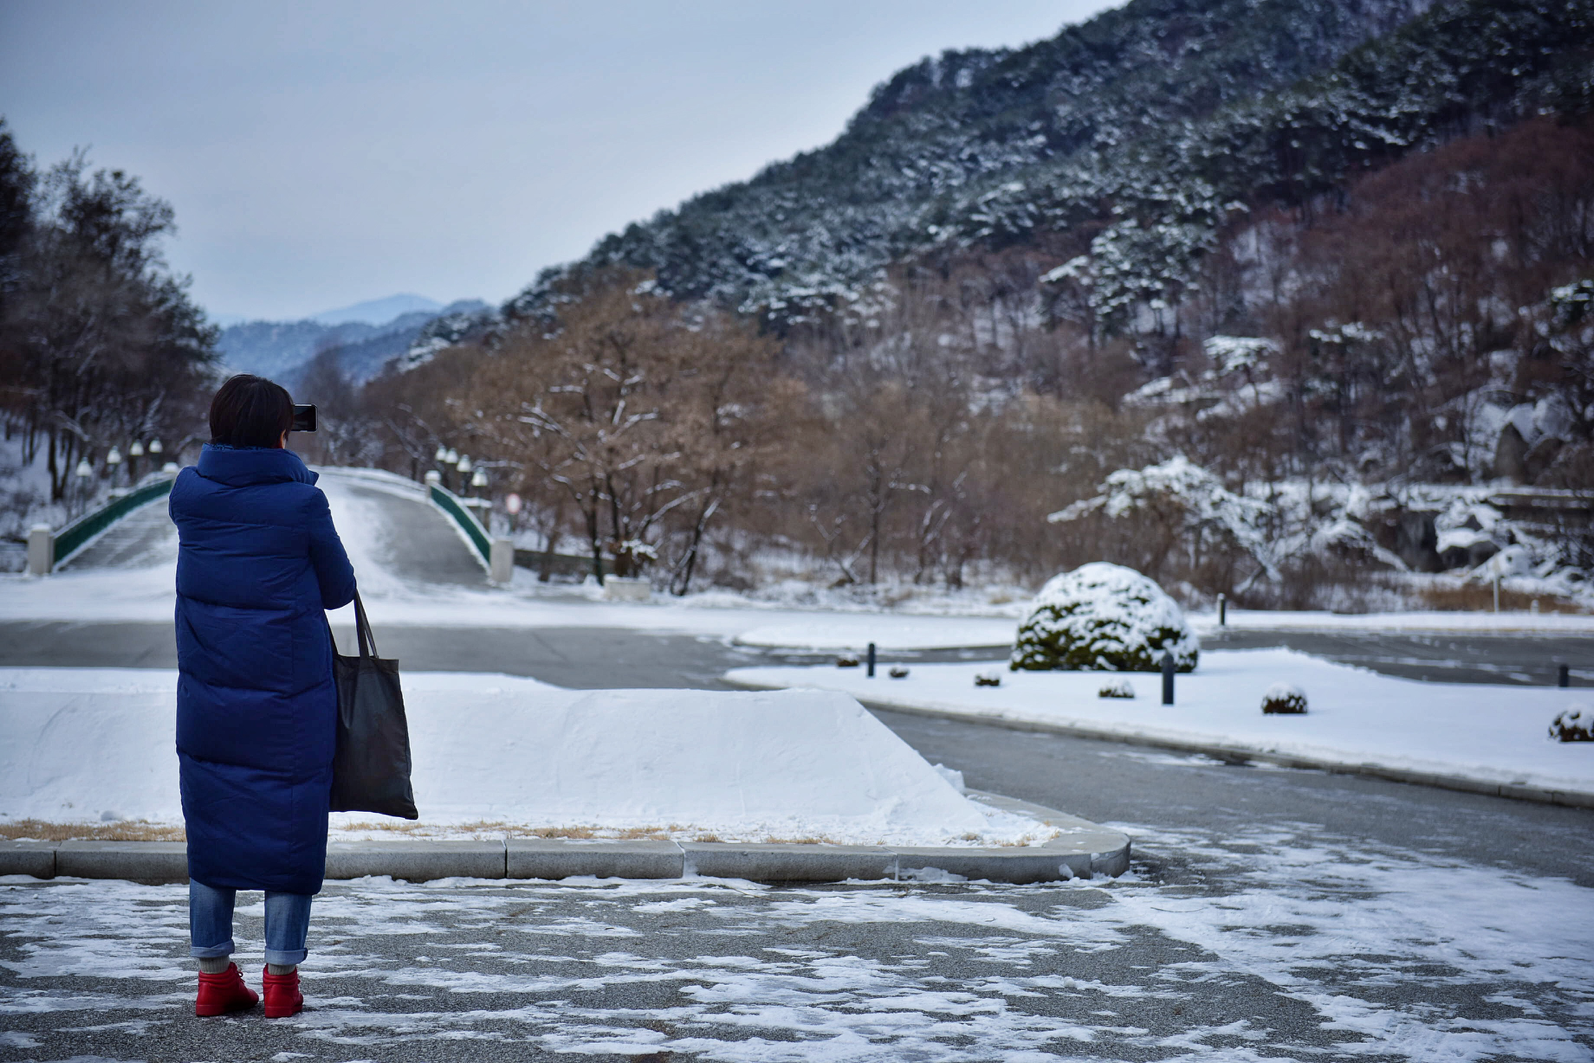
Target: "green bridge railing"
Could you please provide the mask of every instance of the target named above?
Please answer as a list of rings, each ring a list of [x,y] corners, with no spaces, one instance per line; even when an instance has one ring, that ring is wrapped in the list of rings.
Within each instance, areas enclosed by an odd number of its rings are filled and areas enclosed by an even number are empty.
[[[464,531],[476,548],[485,564],[491,566],[491,543],[487,532],[477,517],[463,504],[459,498],[437,483],[428,483],[430,500],[451,517]]]
[[[90,540],[133,511],[170,493],[175,478],[168,476],[145,484],[70,523],[54,534],[52,555],[50,565],[52,569],[65,561]]]

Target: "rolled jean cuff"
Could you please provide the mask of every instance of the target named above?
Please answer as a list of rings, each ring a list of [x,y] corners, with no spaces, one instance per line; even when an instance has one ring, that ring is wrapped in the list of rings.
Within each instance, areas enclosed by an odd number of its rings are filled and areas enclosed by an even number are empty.
[[[212,946],[191,946],[190,954],[192,958],[208,959],[213,958],[223,958],[231,955],[235,950],[234,940],[230,939],[220,944]]]
[[[264,951],[264,961],[268,964],[274,964],[280,966],[296,966],[304,961],[308,954],[308,950],[304,948],[293,950],[279,950],[268,948]]]

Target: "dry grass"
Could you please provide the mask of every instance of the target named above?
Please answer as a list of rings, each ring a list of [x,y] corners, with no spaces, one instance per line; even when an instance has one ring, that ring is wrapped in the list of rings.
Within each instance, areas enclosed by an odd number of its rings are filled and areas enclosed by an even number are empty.
[[[663,827],[643,827],[623,829],[609,829],[586,826],[564,827],[532,827],[500,821],[478,821],[473,823],[450,825],[440,825],[417,822],[355,822],[335,829],[341,832],[377,832],[420,838],[459,837],[463,835],[519,838],[645,840],[666,840],[688,829],[678,825]]]
[[[727,840],[714,833],[692,833],[690,828],[679,825],[617,829],[586,827],[531,827],[497,821],[484,821],[455,825],[438,825],[415,822],[371,822],[355,822],[334,831],[334,839],[344,832],[371,832],[423,840],[453,839],[518,838],[640,840],[680,840],[688,836],[692,842],[717,843]],[[28,819],[0,823],[0,839],[58,842],[76,840],[145,842],[150,841],[185,842],[184,827],[138,820],[106,824],[54,823]],[[823,836],[737,838],[737,842],[770,844],[815,845],[858,844]],[[1029,841],[986,843],[994,847],[1020,847]],[[971,833],[961,836],[964,842],[980,842],[980,836]]]
[[[1493,610],[1493,588],[1487,584],[1469,582],[1450,584],[1429,584],[1417,587],[1416,594],[1423,607],[1439,611],[1489,612]],[[1500,593],[1500,607],[1502,611],[1528,612],[1536,599],[1541,613],[1570,614],[1586,614],[1588,610],[1569,600],[1548,595],[1535,595],[1502,587]]]
[[[13,840],[24,839],[57,842],[75,840],[110,841],[160,841],[179,842],[187,840],[183,826],[151,823],[142,820],[97,824],[52,823],[29,819],[0,823],[0,837]]]

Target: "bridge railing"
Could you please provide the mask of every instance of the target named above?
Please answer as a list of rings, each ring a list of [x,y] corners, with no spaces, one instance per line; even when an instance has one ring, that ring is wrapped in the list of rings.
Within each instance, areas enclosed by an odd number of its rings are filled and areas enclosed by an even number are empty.
[[[440,482],[429,475],[426,484],[429,499],[458,525],[475,548],[484,564],[491,569],[493,557],[492,540],[480,520],[460,498],[442,486]]]
[[[45,526],[36,527],[30,535],[29,572],[45,574],[68,560],[91,541],[130,513],[169,494],[175,481],[175,476],[163,475],[158,478],[150,480],[113,499],[104,506],[87,513],[58,530],[52,530]]]

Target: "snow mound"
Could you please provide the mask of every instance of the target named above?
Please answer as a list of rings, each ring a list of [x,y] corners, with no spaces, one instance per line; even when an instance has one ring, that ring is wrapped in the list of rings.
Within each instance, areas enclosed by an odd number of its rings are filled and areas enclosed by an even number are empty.
[[[1307,700],[1303,691],[1291,684],[1279,682],[1269,686],[1263,695],[1261,709],[1264,714],[1303,714],[1307,712]]]
[[[1127,567],[1098,562],[1088,564],[1050,579],[1037,596],[1027,619],[1021,624],[1009,667],[1013,670],[1054,670],[1159,671],[1164,652],[1172,653],[1179,672],[1194,671],[1200,648],[1178,604],[1150,579]]]
[[[764,693],[656,690],[571,691],[519,677],[461,673],[412,673],[402,677],[413,751],[413,783],[421,815],[418,831],[396,819],[389,823],[409,835],[553,829],[598,834],[655,833],[687,840],[709,834],[723,841],[816,840],[854,844],[947,845],[1040,843],[1056,833],[1033,819],[993,809],[964,797],[950,773],[937,770],[847,694],[809,689]],[[182,822],[173,734],[177,672],[164,670],[72,669],[0,669],[0,820]],[[379,816],[335,813],[334,830],[372,823],[359,829],[385,837]]]

